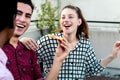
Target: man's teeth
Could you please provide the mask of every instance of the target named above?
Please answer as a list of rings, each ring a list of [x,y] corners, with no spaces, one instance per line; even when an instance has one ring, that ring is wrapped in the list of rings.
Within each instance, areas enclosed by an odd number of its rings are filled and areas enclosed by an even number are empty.
[[[17,25],[17,27],[21,28],[25,28],[24,27],[23,25]]]

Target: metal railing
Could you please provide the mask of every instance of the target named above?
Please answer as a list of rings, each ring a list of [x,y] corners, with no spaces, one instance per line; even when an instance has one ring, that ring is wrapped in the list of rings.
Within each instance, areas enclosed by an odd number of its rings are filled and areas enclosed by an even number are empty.
[[[99,21],[91,20],[87,20],[88,23],[105,23],[116,24],[120,24],[120,21]],[[31,20],[31,22],[37,22],[41,20],[39,20]],[[57,19],[56,21],[58,21]]]
[[[87,22],[92,23],[105,23],[116,24],[120,24],[120,22],[116,21],[97,21],[87,20]]]

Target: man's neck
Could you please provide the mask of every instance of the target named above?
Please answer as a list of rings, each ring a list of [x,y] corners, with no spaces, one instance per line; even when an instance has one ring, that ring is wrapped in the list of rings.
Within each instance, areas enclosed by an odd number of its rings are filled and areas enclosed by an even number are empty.
[[[10,40],[10,44],[14,46],[15,49],[17,46],[17,44],[19,39],[15,37],[12,37]]]

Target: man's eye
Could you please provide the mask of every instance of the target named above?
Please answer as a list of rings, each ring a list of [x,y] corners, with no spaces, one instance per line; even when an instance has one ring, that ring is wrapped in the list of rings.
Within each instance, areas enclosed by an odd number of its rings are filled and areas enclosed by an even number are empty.
[[[69,18],[73,18],[71,15]]]
[[[31,15],[26,15],[27,18],[31,18]]]
[[[17,10],[17,14],[19,15],[23,13],[19,10]]]

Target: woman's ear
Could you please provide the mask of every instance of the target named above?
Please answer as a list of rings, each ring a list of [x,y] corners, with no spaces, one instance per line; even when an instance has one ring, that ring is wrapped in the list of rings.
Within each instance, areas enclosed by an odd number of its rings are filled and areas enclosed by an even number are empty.
[[[78,26],[82,24],[82,20],[80,19],[78,19]]]

